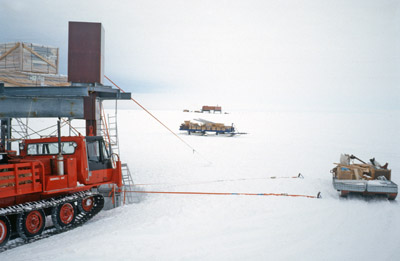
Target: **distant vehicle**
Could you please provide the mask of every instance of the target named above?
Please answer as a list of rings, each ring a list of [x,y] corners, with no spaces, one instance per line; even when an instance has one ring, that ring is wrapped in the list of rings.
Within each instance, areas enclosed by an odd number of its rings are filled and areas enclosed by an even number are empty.
[[[393,200],[397,197],[398,185],[391,181],[391,171],[388,167],[388,163],[381,165],[373,158],[367,163],[352,155],[345,154],[341,156],[340,164],[336,162],[337,166],[331,170],[333,177],[333,185],[336,190],[340,191],[340,195],[344,197],[351,193],[360,193],[364,195],[371,195],[382,194],[387,195],[389,200]],[[360,164],[355,164],[353,160],[358,160]]]
[[[213,111],[214,113],[217,112],[222,113],[222,109],[221,106],[202,106],[202,110],[201,111],[202,113],[207,112],[211,113],[209,112]]]
[[[196,119],[193,121],[197,121],[198,122],[185,121],[180,125],[180,129],[179,130],[183,131],[187,131],[190,136],[192,132],[193,133],[199,133],[204,135],[205,134],[209,132],[210,133],[214,133],[217,135],[222,134],[226,134],[232,136],[240,134],[247,134],[245,133],[236,132],[233,122],[231,126],[224,125],[223,123],[217,123],[209,121],[202,119]]]

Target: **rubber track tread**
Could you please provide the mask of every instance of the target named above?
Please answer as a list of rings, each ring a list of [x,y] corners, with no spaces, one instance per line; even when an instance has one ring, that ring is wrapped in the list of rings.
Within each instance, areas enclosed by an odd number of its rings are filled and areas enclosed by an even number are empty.
[[[73,202],[77,201],[78,205],[84,198],[91,196],[94,200],[94,206],[90,212],[85,213],[81,212],[76,215],[75,222],[69,226],[67,226],[62,229],[56,229],[54,226],[46,229],[42,234],[30,239],[25,240],[19,237],[15,239],[8,241],[10,242],[0,249],[0,253],[23,245],[37,241],[41,239],[51,237],[49,236],[55,235],[82,225],[92,218],[102,210],[104,205],[104,197],[100,194],[89,191],[84,191],[65,196],[21,204],[19,205],[8,207],[0,209],[0,215],[5,216],[17,214],[34,210],[50,208],[67,202]]]

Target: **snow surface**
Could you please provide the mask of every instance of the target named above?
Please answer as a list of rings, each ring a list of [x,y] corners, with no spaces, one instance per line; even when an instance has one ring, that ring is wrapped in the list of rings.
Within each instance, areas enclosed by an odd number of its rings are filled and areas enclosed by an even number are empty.
[[[136,184],[158,184],[154,185],[142,185],[141,189],[161,191],[276,193],[315,195],[320,191],[323,199],[263,196],[235,196],[149,194],[139,203],[101,212],[86,225],[64,233],[4,252],[0,254],[0,260],[348,260],[400,260],[399,240],[400,236],[400,208],[398,200],[390,202],[385,197],[365,198],[356,195],[341,199],[333,188],[330,171],[342,153],[354,154],[363,159],[375,158],[381,162],[389,162],[394,183],[400,184],[400,141],[398,133],[400,115],[396,112],[378,113],[245,112],[233,112],[229,115],[184,113],[179,111],[153,111],[158,117],[175,131],[184,120],[202,118],[217,122],[235,123],[239,130],[250,134],[236,137],[199,136],[182,133],[178,134],[201,154],[195,153],[141,110],[120,110],[119,115],[119,125],[122,159],[129,164]],[[295,176],[300,172],[304,175],[304,179],[268,179],[272,176],[280,177]]]

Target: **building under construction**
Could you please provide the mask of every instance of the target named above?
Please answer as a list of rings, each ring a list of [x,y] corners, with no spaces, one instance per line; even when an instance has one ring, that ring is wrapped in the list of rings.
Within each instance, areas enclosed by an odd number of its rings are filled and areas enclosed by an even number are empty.
[[[135,200],[130,192],[125,196],[125,191],[132,190],[133,182],[127,164],[122,164],[119,155],[116,106],[114,115],[107,122],[102,103],[107,100],[114,101],[130,99],[132,95],[103,84],[104,69],[104,30],[100,23],[69,22],[68,78],[58,75],[58,49],[25,43],[4,44],[0,56],[0,117],[1,122],[0,137],[0,250],[11,239],[17,237],[30,241],[40,237],[42,233],[57,233],[81,225],[99,212],[106,205],[116,206],[126,201]],[[31,136],[40,134],[28,126],[21,118],[52,118],[57,121],[55,136],[49,133],[32,138]],[[83,133],[72,127],[71,122],[76,119],[85,120],[85,125]],[[67,137],[61,135],[61,128],[68,125],[74,129]],[[54,228],[49,232],[45,232],[47,217],[51,217]],[[18,141],[18,152],[13,149],[12,141]],[[54,126],[43,129],[47,131]]]

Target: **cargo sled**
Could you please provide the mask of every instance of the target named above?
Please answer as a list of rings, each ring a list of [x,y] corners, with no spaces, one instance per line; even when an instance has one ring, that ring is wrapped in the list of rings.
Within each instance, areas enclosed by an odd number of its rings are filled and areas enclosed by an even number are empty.
[[[388,163],[382,166],[373,157],[368,164],[353,155],[341,155],[340,163],[335,163],[337,166],[331,170],[333,177],[333,185],[336,190],[339,191],[341,196],[345,197],[350,193],[359,193],[365,195],[375,195],[380,194],[387,195],[389,200],[393,200],[397,197],[398,185],[391,181],[391,171],[388,167]],[[353,163],[356,159],[359,163]]]
[[[233,123],[231,126],[226,126],[225,124],[221,123],[217,123],[209,121],[202,119],[197,119],[193,120],[198,122],[187,121],[184,121],[180,126],[179,130],[188,132],[188,135],[191,135],[193,133],[198,133],[204,135],[207,133],[215,133],[216,135],[225,134],[225,135],[232,136],[242,134],[247,134],[245,133],[239,132],[238,133]]]

